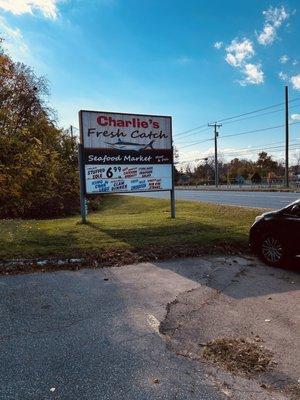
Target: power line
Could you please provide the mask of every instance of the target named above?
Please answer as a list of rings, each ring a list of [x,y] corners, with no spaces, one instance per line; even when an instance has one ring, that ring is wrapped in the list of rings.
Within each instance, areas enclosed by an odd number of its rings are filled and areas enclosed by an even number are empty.
[[[286,110],[283,108],[279,108],[281,109],[269,112],[268,112],[258,115],[256,115],[249,117],[238,119],[237,120],[224,122],[223,125],[225,125],[243,121],[268,115],[280,112]],[[194,135],[194,134],[198,133],[202,133],[208,131],[208,129],[200,130],[202,131],[196,132],[191,132],[181,138],[179,138],[179,141],[184,140],[185,140],[186,136]],[[288,108],[293,109],[295,108],[300,106],[299,105],[295,105]],[[175,140],[177,141],[176,137]]]
[[[198,141],[194,143],[193,143],[183,146],[180,147],[181,149],[191,146],[195,144],[205,143],[206,142],[215,140],[212,138],[208,138],[210,139],[201,140],[203,141]]]
[[[199,131],[187,133],[187,134],[179,138],[175,137],[176,142],[184,140],[186,140],[186,137],[189,136],[201,133],[208,132],[209,130],[206,124],[206,128],[204,129],[199,130]]]
[[[235,120],[231,121],[224,122],[223,125],[225,125],[243,121],[260,117],[280,112],[285,110],[286,109],[282,108],[281,109],[269,112],[264,113],[259,115],[256,115],[248,117]],[[178,144],[178,141],[186,140],[186,136],[194,135],[200,133],[202,133],[208,131],[208,129],[201,130],[197,132],[191,132],[184,136],[184,137],[178,139],[176,137],[175,139]],[[297,107],[299,107],[299,105],[295,105],[290,107],[289,108],[289,109],[293,109]]]
[[[222,138],[232,137],[244,135],[252,133],[256,133],[265,131],[275,129],[277,129],[285,126],[286,125],[282,124],[280,125],[269,127],[258,129],[242,132],[239,133],[226,135],[222,136]]]
[[[275,108],[281,106],[285,104],[285,102],[282,102],[277,104],[262,108],[252,111],[234,116],[218,120],[220,122],[222,122],[230,120],[244,116],[249,115],[263,111],[273,108]],[[298,100],[300,100],[300,97],[297,98],[289,100],[289,103],[294,102]]]
[[[224,154],[228,156],[233,156],[237,154],[235,153],[242,151],[242,152],[251,151],[258,151],[273,150],[273,152],[277,151],[272,149],[283,149],[278,151],[283,151],[283,150],[285,147],[285,145],[279,145],[281,146],[263,147],[252,148],[238,149],[233,152],[224,152],[220,151],[221,154]],[[298,146],[299,148],[299,143],[294,143],[289,145],[290,149],[297,149]]]
[[[280,124],[282,125],[278,125],[270,127],[263,128],[247,131],[234,134],[224,135],[220,136],[219,138],[221,139],[231,137],[239,136],[253,133],[257,133],[269,130],[281,128],[285,126],[285,124]],[[194,142],[181,147],[182,148],[184,148],[209,141],[214,140],[213,138],[209,139],[207,137],[207,139],[200,141]],[[295,125],[300,123],[300,121],[295,122],[289,123],[289,125]]]
[[[222,138],[230,137],[237,136],[238,136],[247,134],[260,132],[269,130],[273,129],[277,129],[280,128],[285,127],[285,124],[281,124],[281,125],[274,126],[260,129],[258,129],[250,131],[242,132],[236,134],[232,134],[219,137]],[[300,123],[300,121],[298,122],[289,123],[289,125],[293,125],[298,124]]]
[[[281,106],[285,104],[285,102],[281,102],[270,106],[261,108],[259,109],[244,113],[229,117],[221,119],[216,119],[220,122],[223,122],[235,119],[241,117],[253,114],[264,111]],[[178,133],[173,136],[177,137],[183,135],[190,132],[195,131],[198,129],[204,128],[208,125],[204,124],[197,127],[184,131]],[[300,100],[300,97],[297,98],[289,100],[289,103],[294,102]]]
[[[192,131],[195,131],[199,129],[203,130],[204,127],[205,128],[206,128],[205,130],[204,128],[204,132],[205,131],[207,130],[207,125],[208,124],[204,124],[202,125],[201,125],[192,129],[187,130],[179,133],[178,134],[174,134],[176,135],[175,139],[179,136],[185,135],[189,133],[195,133]],[[199,131],[198,133],[200,133]]]
[[[227,121],[241,117],[248,115],[249,115],[263,111],[273,108],[278,107],[284,104],[285,103],[278,103],[278,104],[266,107],[256,110],[245,113],[240,114],[235,116],[225,118],[220,120],[220,122],[224,122]]]
[[[248,150],[249,152],[262,150],[261,151],[281,148],[281,150],[274,150],[270,153],[282,152],[284,151],[285,145],[280,145],[282,146],[263,147],[251,148],[241,148],[237,149],[233,152],[224,152],[220,151],[219,153],[222,155],[231,156],[235,156],[237,152],[244,151]],[[193,162],[198,162],[204,159],[205,158],[196,158],[198,159],[194,159],[186,160],[178,162],[178,164],[185,164]],[[299,149],[300,151],[300,143],[293,143],[289,146],[290,150],[295,150]],[[213,155],[213,152],[207,156],[208,157]],[[240,156],[247,156],[247,154],[243,154]]]
[[[250,117],[243,118],[232,121],[224,122],[223,125],[247,120],[264,116],[265,115],[273,114],[279,112],[286,110],[283,108],[279,108],[281,109],[269,112],[264,113],[259,115],[255,115]],[[290,107],[290,109],[295,108],[300,106],[298,105],[293,105],[295,106]]]
[[[275,145],[280,144],[286,142],[283,140],[278,141],[269,143],[267,143],[263,144],[258,147],[249,147],[239,148],[234,151],[238,152],[236,151],[251,150],[268,149],[274,147],[273,145]],[[296,142],[291,144],[292,145],[298,145],[300,149],[300,142]],[[197,161],[195,160],[186,160],[189,161]],[[294,138],[297,139],[295,140],[300,139],[300,136],[299,138]],[[197,160],[201,160],[202,158],[201,159],[197,159]],[[271,145],[272,145],[272,147],[270,147]],[[283,144],[282,146],[284,146]],[[278,146],[274,146],[276,147]],[[267,146],[269,147],[266,147]]]

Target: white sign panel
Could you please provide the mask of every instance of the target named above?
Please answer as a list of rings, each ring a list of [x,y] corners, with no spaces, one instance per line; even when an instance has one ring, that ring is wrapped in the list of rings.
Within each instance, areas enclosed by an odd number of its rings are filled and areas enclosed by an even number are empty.
[[[162,149],[171,149],[172,145],[171,130],[171,118],[159,116],[148,116],[129,114],[122,114],[102,112],[82,111],[82,141],[85,148],[93,148],[110,149],[120,151],[124,150],[137,152],[145,150]]]
[[[172,190],[171,165],[118,165],[114,164],[112,165],[85,165],[86,190],[87,194],[105,193],[128,192],[160,190]]]

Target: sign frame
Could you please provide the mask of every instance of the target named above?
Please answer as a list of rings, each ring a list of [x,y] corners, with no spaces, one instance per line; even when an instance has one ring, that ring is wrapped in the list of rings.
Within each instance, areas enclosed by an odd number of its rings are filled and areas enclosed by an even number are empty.
[[[175,208],[175,195],[174,172],[174,151],[172,129],[172,116],[148,114],[114,112],[99,110],[84,110],[86,109],[78,111],[79,122],[80,142],[78,145],[78,161],[80,181],[80,193],[81,215],[83,224],[87,222],[87,200],[86,196],[101,195],[109,194],[111,195],[118,194],[160,192],[170,192],[171,210],[171,218],[175,218],[176,211]],[[170,165],[171,169],[171,189],[148,190],[130,191],[124,191],[115,193],[111,192],[87,193],[86,180],[85,166],[84,157],[84,152],[86,148],[84,146],[83,119],[83,112],[89,113],[119,115],[138,117],[161,118],[168,118],[170,121],[170,149],[172,156],[171,162],[164,165]],[[96,148],[90,147],[89,149],[98,149]]]

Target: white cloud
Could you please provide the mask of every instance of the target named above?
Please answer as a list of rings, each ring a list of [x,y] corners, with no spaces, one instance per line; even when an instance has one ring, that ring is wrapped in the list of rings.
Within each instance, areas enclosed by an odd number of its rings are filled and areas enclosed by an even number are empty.
[[[292,114],[291,116],[291,120],[294,121],[300,121],[300,114]]]
[[[296,66],[298,63],[297,59],[296,61],[295,59],[292,64],[294,66]]]
[[[36,10],[42,13],[44,17],[49,18],[55,19],[58,13],[57,6],[57,0],[0,0],[0,7],[4,10],[12,13],[16,15],[27,14],[25,13],[33,14]]]
[[[270,25],[268,24],[264,26],[263,30],[257,37],[258,42],[262,45],[266,45],[270,44],[275,40],[276,34],[276,29]]]
[[[285,72],[284,74],[282,71],[278,73],[279,78],[284,81],[287,81],[288,80],[288,76]]]
[[[244,80],[238,82],[242,85],[243,86],[250,84],[254,84],[256,85],[264,83],[264,73],[261,68],[261,64],[254,64],[249,63],[245,64],[242,70],[243,74],[246,76]]]
[[[294,89],[299,90],[300,90],[300,74],[296,75],[291,77],[291,82],[293,86]]]
[[[234,67],[241,67],[245,61],[253,56],[255,52],[254,53],[253,45],[252,41],[246,38],[245,38],[240,41],[236,38],[236,39],[232,40],[231,44],[226,48],[226,52],[227,52],[225,59],[227,63]]]
[[[252,41],[246,38],[239,40],[236,37],[227,48],[226,46],[226,51],[227,53],[225,59],[227,63],[233,67],[238,68],[242,72],[245,77],[243,80],[238,81],[240,85],[245,86],[250,84],[254,84],[256,85],[264,83],[264,72],[263,72],[260,64],[249,63],[248,61],[253,57],[255,53]]]
[[[0,29],[1,35],[4,39],[3,48],[8,52],[10,56],[19,61],[23,61],[29,54],[29,49],[26,43],[25,43],[23,35],[19,28],[14,28],[9,26],[7,22],[4,18],[0,16]]]
[[[289,15],[285,9],[283,5],[279,8],[270,6],[268,10],[264,11],[263,10],[263,15],[265,15],[265,19],[266,23],[271,23],[274,27],[279,28],[282,24],[283,22],[289,18]]]
[[[223,47],[223,42],[222,41],[218,41],[214,43],[214,47],[217,49],[221,49],[222,45]]]
[[[263,30],[257,35],[257,39],[260,44],[265,46],[273,43],[277,35],[277,31],[282,25],[289,17],[289,15],[283,6],[279,8],[270,6],[268,10],[262,12],[265,17],[265,20]]]
[[[279,63],[285,64],[289,61],[289,57],[286,55],[282,55],[284,56],[281,56],[279,60],[281,62]]]

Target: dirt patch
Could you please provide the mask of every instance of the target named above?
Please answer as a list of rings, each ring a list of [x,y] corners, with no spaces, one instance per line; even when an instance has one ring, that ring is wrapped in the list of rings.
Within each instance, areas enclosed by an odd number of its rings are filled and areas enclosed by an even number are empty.
[[[272,369],[272,353],[258,344],[242,338],[235,339],[231,338],[219,338],[211,341],[205,345],[203,352],[203,357],[225,368],[231,372],[239,373],[248,377],[260,372],[265,372]]]
[[[292,387],[287,391],[290,396],[291,396],[291,400],[299,400],[300,398],[300,383],[298,386],[294,386]]]
[[[114,267],[142,262],[150,262],[162,260],[218,254],[235,255],[245,254],[247,250],[245,246],[237,244],[231,245],[224,242],[220,242],[216,244],[208,246],[190,245],[149,246],[146,248],[136,248],[130,249],[118,248],[106,250],[101,250],[97,253],[93,252],[93,257],[89,254],[81,253],[74,254],[73,257],[68,259],[56,256],[51,258],[0,260],[0,275],[7,275],[37,272],[46,272],[58,270],[77,270],[81,268],[93,268]]]

